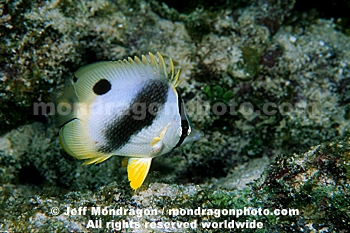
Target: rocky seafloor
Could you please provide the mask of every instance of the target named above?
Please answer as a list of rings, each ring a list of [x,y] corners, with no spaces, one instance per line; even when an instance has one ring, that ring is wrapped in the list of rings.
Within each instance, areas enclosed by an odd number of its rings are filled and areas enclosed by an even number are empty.
[[[111,1],[105,0],[83,1],[52,1],[6,0],[0,2],[0,120],[0,232],[236,232],[347,232],[350,227],[350,189],[350,98],[348,91],[350,84],[350,49],[349,26],[344,19],[325,19],[317,9],[297,10],[298,4],[293,0],[218,1],[214,4],[203,1],[178,2],[178,6],[172,1]],[[68,156],[60,146],[54,116],[49,113],[33,111],[35,103],[52,101],[52,97],[62,89],[66,80],[80,67],[96,61],[117,60],[158,51],[167,59],[172,58],[177,69],[181,69],[182,82],[179,87],[192,122],[206,134],[202,140],[177,149],[166,155],[155,159],[144,185],[135,194],[129,186],[125,168],[121,168],[122,157],[115,156],[99,165],[81,166],[82,162]],[[260,208],[272,211],[298,209],[298,215],[249,214],[240,216],[225,214],[224,210],[255,210]],[[221,210],[221,214],[169,213],[170,209],[193,210]],[[128,210],[128,213],[97,215],[91,211],[98,207],[107,210]],[[249,223],[243,230],[228,225],[231,221]],[[77,214],[65,215],[67,208],[80,210]],[[262,228],[248,227],[251,223],[263,223]],[[204,230],[202,223],[217,223]],[[165,222],[191,225],[172,225],[165,227]]]

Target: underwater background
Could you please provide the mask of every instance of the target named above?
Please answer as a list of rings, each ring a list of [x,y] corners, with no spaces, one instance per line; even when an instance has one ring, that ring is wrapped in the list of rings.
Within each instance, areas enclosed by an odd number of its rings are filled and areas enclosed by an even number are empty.
[[[105,0],[83,1],[63,0],[59,1],[1,0],[0,6],[0,232],[252,232],[347,232],[350,227],[350,94],[350,41],[349,0],[335,0],[326,2],[289,0],[207,1],[195,0],[185,1],[177,0],[119,1]],[[155,158],[145,183],[135,194],[129,186],[125,168],[121,167],[122,157],[114,156],[101,164],[88,166],[66,154],[60,145],[54,116],[44,108],[36,112],[37,103],[50,103],[75,71],[84,65],[99,61],[117,60],[144,54],[160,52],[167,59],[172,58],[176,69],[181,69],[182,82],[179,87],[193,124],[204,132],[205,136],[201,141],[179,148],[166,155]],[[243,207],[269,209],[298,209],[300,214],[291,216],[260,215],[232,216],[194,215],[170,215],[161,212],[172,208],[195,209],[245,209]],[[262,229],[210,228],[146,228],[145,222],[221,222],[226,221],[263,222]],[[160,210],[158,215],[114,215],[94,216],[90,214],[64,215],[65,209],[84,207],[92,207]],[[141,227],[116,229],[89,226],[89,220],[140,222]]]

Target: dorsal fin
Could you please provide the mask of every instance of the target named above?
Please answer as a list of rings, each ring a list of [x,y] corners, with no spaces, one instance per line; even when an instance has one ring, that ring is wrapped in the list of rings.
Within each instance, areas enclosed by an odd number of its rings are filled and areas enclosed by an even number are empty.
[[[80,102],[88,103],[93,100],[94,96],[92,90],[94,86],[99,80],[104,79],[111,81],[118,78],[122,82],[133,82],[133,80],[142,79],[148,79],[156,74],[156,78],[163,78],[175,87],[180,83],[179,80],[180,70],[175,74],[173,62],[170,58],[170,65],[168,71],[163,57],[158,51],[157,53],[158,59],[151,53],[149,53],[149,61],[143,54],[140,60],[136,55],[134,59],[130,58],[113,62],[99,62],[85,66],[75,72],[75,82],[73,83],[73,87]]]

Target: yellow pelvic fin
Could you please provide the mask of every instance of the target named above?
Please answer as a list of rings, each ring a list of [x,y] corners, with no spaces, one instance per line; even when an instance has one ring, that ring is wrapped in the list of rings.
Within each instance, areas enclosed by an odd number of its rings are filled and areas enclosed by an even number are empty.
[[[127,170],[128,174],[128,179],[130,183],[131,188],[135,190],[139,188],[143,183],[149,171],[150,166],[151,164],[152,158],[130,158],[129,157]]]
[[[121,164],[123,168],[124,167],[127,167],[128,166],[128,162],[129,158],[127,157],[123,159]]]

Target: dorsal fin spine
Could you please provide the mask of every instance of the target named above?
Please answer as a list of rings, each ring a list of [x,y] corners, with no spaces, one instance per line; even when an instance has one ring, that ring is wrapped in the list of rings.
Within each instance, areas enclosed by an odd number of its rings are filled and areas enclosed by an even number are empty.
[[[147,58],[143,55],[141,56],[142,60],[142,63],[145,65],[148,63]]]
[[[174,76],[174,65],[172,59],[170,59],[170,65],[168,73],[170,74],[171,72],[171,76],[169,77],[173,78]]]
[[[159,59],[159,64],[162,68],[164,74],[168,75],[165,62],[164,63],[164,59],[162,55],[158,52],[157,51],[157,55]]]
[[[157,63],[156,63],[154,55],[151,53],[149,53],[150,59],[150,63],[153,67],[154,66],[158,68],[157,65]]]
[[[168,70],[166,64],[163,57],[161,53],[157,52],[158,60],[155,57],[152,53],[149,53],[150,60],[149,60],[145,57],[147,56],[141,55],[141,59],[135,55],[134,58],[129,57],[126,59],[120,60],[117,62],[132,66],[133,64],[144,65],[150,65],[160,72],[162,74],[164,74],[167,79],[172,85],[176,87],[177,86],[181,83],[181,80],[179,80],[180,73],[180,69],[177,70],[176,75],[175,72],[174,63],[172,59],[169,59],[169,65]]]

